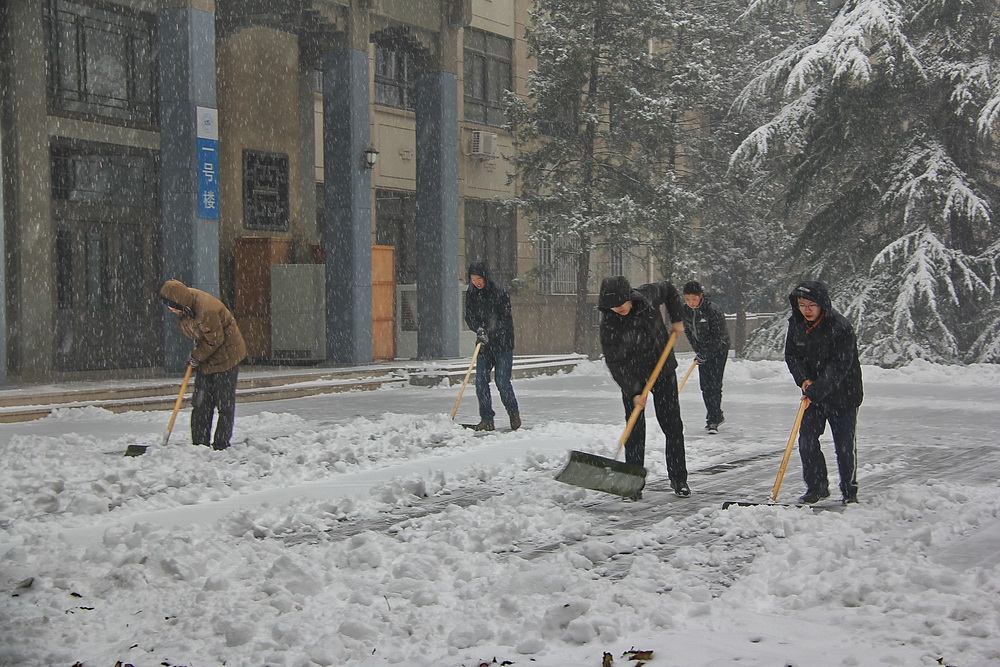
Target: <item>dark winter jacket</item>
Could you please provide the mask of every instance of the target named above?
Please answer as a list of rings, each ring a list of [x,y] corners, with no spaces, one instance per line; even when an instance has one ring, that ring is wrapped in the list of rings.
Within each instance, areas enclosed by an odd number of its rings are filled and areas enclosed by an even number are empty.
[[[506,290],[494,281],[485,262],[478,261],[470,264],[467,276],[478,275],[485,279],[485,286],[481,289],[476,288],[470,281],[465,297],[465,322],[473,332],[481,328],[485,330],[489,342],[483,346],[484,350],[494,352],[512,351],[515,343],[514,329],[510,297]]]
[[[785,348],[785,361],[797,386],[801,386],[806,380],[814,381],[804,393],[814,403],[835,406],[859,406],[863,399],[863,385],[856,339],[852,326],[848,320],[833,309],[827,287],[820,281],[806,281],[797,286],[789,295],[792,313],[789,319]],[[816,302],[822,310],[821,320],[811,328],[798,308],[798,298]]]
[[[645,284],[633,291],[624,277],[618,276],[602,280],[598,306],[601,312],[600,337],[603,355],[613,378],[626,396],[635,396],[641,394],[669,338],[669,331],[660,312],[660,305],[665,305],[671,322],[682,321],[681,301],[677,290],[668,282]],[[674,372],[678,364],[672,350],[661,373]],[[632,300],[632,308],[627,315],[621,316],[610,309]]]
[[[199,362],[198,369],[199,374],[211,374],[228,370],[241,362],[247,355],[247,350],[240,330],[232,314],[219,299],[203,291],[189,287],[176,280],[169,280],[161,287],[160,294],[164,301],[182,311],[179,317],[179,328],[184,335],[194,340],[195,346],[190,356]]]
[[[693,350],[700,355],[707,355],[729,350],[730,342],[725,315],[721,309],[713,304],[709,296],[704,294],[698,308],[691,308],[684,303],[683,307],[685,334]]]

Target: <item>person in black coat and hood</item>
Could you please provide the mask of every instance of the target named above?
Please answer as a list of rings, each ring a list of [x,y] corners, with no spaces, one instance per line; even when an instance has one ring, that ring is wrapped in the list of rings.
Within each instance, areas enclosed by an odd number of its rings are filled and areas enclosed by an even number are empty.
[[[635,406],[646,407],[642,392],[670,336],[660,311],[660,306],[665,304],[672,324],[671,329],[679,334],[684,330],[681,301],[676,288],[668,282],[643,285],[633,291],[626,277],[616,276],[602,280],[598,304],[601,313],[600,338],[603,355],[614,380],[620,387],[627,420]],[[671,487],[678,496],[689,497],[683,428],[678,397],[676,375],[677,363],[672,350],[651,391],[657,420],[665,437],[665,459]],[[645,415],[641,414],[625,442],[626,463],[643,466],[645,450]]]
[[[789,295],[792,313],[789,319],[785,348],[785,361],[796,384],[810,402],[803,415],[798,442],[807,492],[798,500],[807,505],[830,496],[826,463],[818,440],[828,422],[831,430],[837,459],[843,504],[856,503],[858,493],[856,447],[857,413],[863,399],[862,375],[855,334],[851,323],[833,308],[826,284],[818,281],[806,281],[797,286]]]
[[[475,383],[481,421],[472,428],[481,431],[491,431],[495,429],[494,422],[495,412],[492,407],[490,384],[490,371],[494,372],[496,385],[503,405],[508,414],[512,431],[518,429],[521,425],[518,403],[511,383],[514,342],[514,330],[510,297],[506,290],[494,281],[485,262],[475,261],[470,264],[468,271],[469,286],[465,296],[465,321],[468,327],[477,334],[477,343],[482,345],[477,359]]]
[[[684,331],[699,364],[699,381],[704,403],[706,407],[706,429],[712,434],[718,433],[718,427],[725,421],[721,405],[722,397],[723,378],[730,344],[725,315],[721,309],[713,304],[698,281],[690,281],[683,286],[684,300]]]

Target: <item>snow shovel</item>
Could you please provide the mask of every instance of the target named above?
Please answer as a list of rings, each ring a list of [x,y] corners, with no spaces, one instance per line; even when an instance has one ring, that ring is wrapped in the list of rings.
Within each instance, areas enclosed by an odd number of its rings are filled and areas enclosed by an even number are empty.
[[[688,380],[695,368],[699,363],[698,359],[696,358],[689,369],[686,373],[681,382],[678,388],[678,394],[679,394]]]
[[[794,447],[795,440],[801,425],[805,411],[811,401],[803,395],[788,441],[772,490],[770,502],[762,504],[776,504],[778,494],[788,462]],[[751,506],[760,505],[763,503],[741,502],[730,501],[723,504],[723,510],[733,505],[740,506]]]
[[[462,384],[451,415],[451,419],[454,419],[457,413],[460,402],[471,375],[472,371],[475,366],[478,355],[483,344],[477,341],[470,364]]]
[[[571,451],[569,460],[563,470],[555,477],[557,481],[628,498],[636,495],[644,486],[647,472],[644,466],[617,461],[617,456],[622,450],[644,408],[635,405],[630,415],[618,444],[615,457],[611,459],[579,451]],[[674,331],[666,344],[641,394],[644,397],[648,396],[679,335]]]
[[[191,376],[193,367],[188,364],[173,410],[162,445],[167,444],[184,397],[189,380]],[[124,456],[131,457],[142,455],[146,452],[148,445],[132,444],[127,446]]]

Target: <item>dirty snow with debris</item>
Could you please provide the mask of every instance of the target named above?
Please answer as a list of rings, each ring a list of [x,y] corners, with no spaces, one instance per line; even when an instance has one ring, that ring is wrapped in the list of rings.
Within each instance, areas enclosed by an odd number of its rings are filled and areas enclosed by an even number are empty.
[[[570,449],[612,456],[624,422],[617,390],[602,364],[587,362],[571,374],[514,381],[526,427],[511,433],[475,434],[448,419],[459,387],[406,387],[239,406],[234,446],[222,453],[187,444],[188,410],[182,411],[169,445],[160,446],[169,412],[113,414],[99,409],[65,409],[34,423],[0,425],[3,465],[0,477],[0,665],[243,665],[599,666],[607,652],[616,666],[788,665],[798,667],[897,665],[1000,666],[1000,455],[997,450],[1000,367],[943,367],[919,363],[895,370],[865,367],[866,399],[859,420],[860,505],[816,509],[765,505],[721,509],[724,499],[767,501],[797,405],[797,391],[781,363],[732,361],[725,376],[726,423],[718,436],[706,435],[696,375],[682,396],[692,497],[682,500],[665,491],[662,439],[651,415],[646,458],[650,482],[643,501],[631,502],[555,482]],[[785,474],[779,500],[789,502],[803,492],[797,453]],[[144,457],[121,457],[128,444],[151,444]],[[461,404],[465,421],[477,420],[474,394]],[[832,443],[824,436],[823,448],[832,462]]]

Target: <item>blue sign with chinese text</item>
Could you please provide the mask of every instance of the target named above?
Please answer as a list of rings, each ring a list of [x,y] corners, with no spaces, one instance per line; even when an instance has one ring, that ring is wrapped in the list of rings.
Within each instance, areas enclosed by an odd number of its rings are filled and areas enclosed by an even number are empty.
[[[219,170],[218,147],[218,113],[216,109],[197,107],[198,123],[197,138],[198,206],[198,216],[204,218],[219,219]]]

